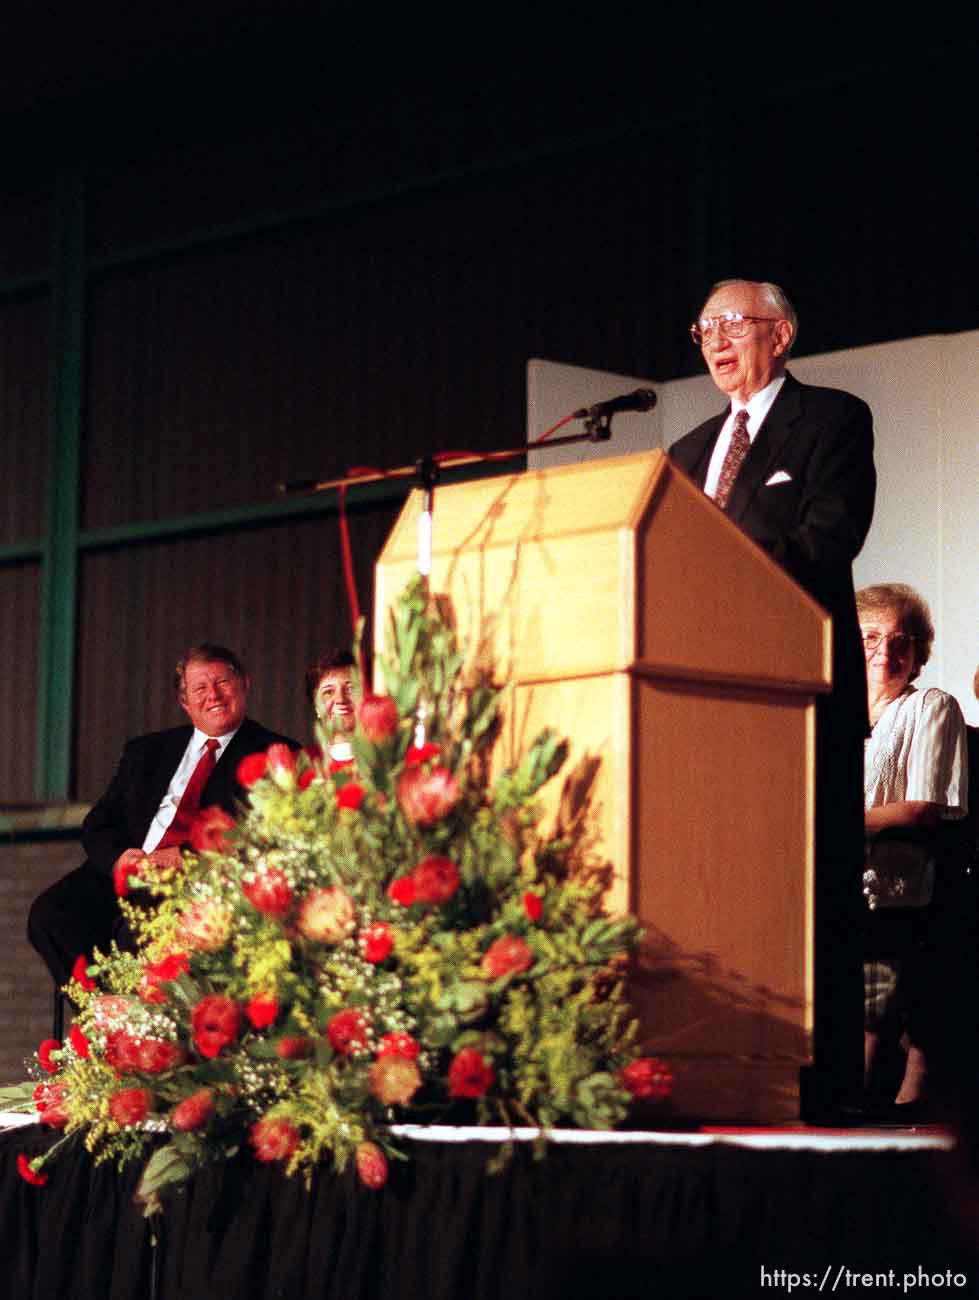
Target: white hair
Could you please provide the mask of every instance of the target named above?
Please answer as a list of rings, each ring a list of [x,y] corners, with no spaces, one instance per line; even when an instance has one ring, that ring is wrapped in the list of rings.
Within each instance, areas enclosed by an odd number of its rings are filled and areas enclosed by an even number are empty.
[[[792,333],[785,355],[789,355],[794,347],[798,333],[798,318],[793,306],[782,288],[771,282],[760,282],[742,279],[727,279],[715,283],[710,290],[707,301],[718,291],[736,285],[749,285],[760,291],[770,307],[778,314],[779,318],[789,321]]]

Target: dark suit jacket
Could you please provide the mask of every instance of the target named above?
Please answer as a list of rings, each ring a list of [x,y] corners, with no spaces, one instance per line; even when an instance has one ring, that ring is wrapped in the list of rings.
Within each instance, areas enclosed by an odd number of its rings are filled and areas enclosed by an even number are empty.
[[[125,849],[141,845],[184,752],[193,730],[190,724],[138,737],[127,743],[109,787],[85,818],[82,829],[82,841],[89,861],[101,871],[110,875],[115,861]],[[231,814],[236,811],[236,804],[245,798],[246,792],[236,779],[237,768],[242,758],[278,742],[299,748],[298,742],[269,730],[247,717],[221,756],[202,793],[201,808],[217,804]]]
[[[868,731],[865,665],[855,607],[851,564],[861,549],[872,519],[876,485],[871,411],[863,401],[843,391],[803,385],[788,375],[749,451],[729,497],[727,515],[776,559],[833,617],[833,696],[819,709],[824,722]],[[714,445],[728,412],[723,412],[694,429],[670,448],[670,457],[703,488]],[[779,470],[789,476],[787,481],[765,486]]]

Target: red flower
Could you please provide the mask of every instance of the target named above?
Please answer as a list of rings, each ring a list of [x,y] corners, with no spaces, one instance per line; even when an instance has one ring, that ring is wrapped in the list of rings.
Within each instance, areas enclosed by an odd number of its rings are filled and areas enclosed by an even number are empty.
[[[297,1036],[288,1036],[280,1039],[276,1046],[276,1054],[282,1059],[287,1060],[304,1059],[313,1055],[315,1049],[313,1041],[309,1037]]]
[[[327,769],[332,776],[354,765],[354,759],[352,756],[347,758],[331,758]]]
[[[351,1055],[355,1050],[366,1047],[367,1039],[368,1021],[365,1012],[358,1009],[345,1009],[335,1014],[327,1024],[326,1033],[332,1048],[340,1055]]]
[[[217,994],[205,996],[194,1006],[191,1016],[191,1025],[196,1049],[205,1057],[214,1058],[227,1046],[236,1041],[241,1027],[241,1009],[232,999]]]
[[[205,1126],[214,1112],[214,1099],[210,1089],[204,1088],[183,1099],[173,1110],[170,1117],[171,1126],[175,1129],[183,1132],[196,1130]]]
[[[92,991],[96,989],[96,984],[94,980],[90,978],[87,972],[89,963],[87,958],[84,954],[80,954],[76,959],[72,970],[71,977],[74,980],[86,991]]]
[[[483,1095],[493,1083],[495,1077],[493,1069],[480,1052],[473,1048],[463,1048],[457,1053],[450,1066],[448,1078],[450,1095],[454,1097],[477,1098]]]
[[[48,1083],[41,1083],[34,1089],[33,1098],[38,1110],[39,1121],[43,1124],[59,1128],[64,1127],[69,1118],[65,1105],[68,1095],[68,1084],[62,1081]]]
[[[299,1134],[295,1127],[284,1119],[262,1118],[253,1125],[249,1133],[249,1141],[253,1148],[257,1159],[263,1162],[285,1161],[293,1154],[299,1143]]]
[[[526,971],[533,965],[534,959],[533,951],[523,938],[506,934],[494,941],[483,957],[481,967],[484,976],[491,980],[496,980],[506,975]]]
[[[406,752],[404,759],[404,766],[410,766],[420,764],[438,756],[440,752],[440,746],[431,742],[426,742],[420,747],[412,744]]]
[[[376,1144],[368,1142],[362,1142],[357,1148],[355,1158],[356,1168],[361,1181],[366,1187],[375,1190],[384,1186],[388,1177],[388,1163],[384,1154]]]
[[[270,774],[274,776],[279,773],[294,773],[296,769],[296,760],[294,752],[289,745],[281,742],[275,742],[268,748],[267,753],[268,767]]]
[[[377,1052],[377,1056],[392,1055],[402,1056],[410,1060],[414,1060],[418,1057],[420,1050],[419,1044],[411,1035],[404,1032],[392,1032],[382,1036]]]
[[[34,1186],[44,1186],[48,1180],[48,1176],[34,1169],[32,1163],[22,1152],[17,1155],[17,1170],[23,1180]]]
[[[361,931],[359,937],[360,947],[366,960],[375,965],[385,960],[392,950],[394,942],[393,936],[390,926],[383,922],[377,922]]]
[[[189,842],[196,853],[208,852],[219,853],[226,851],[228,847],[227,833],[234,829],[235,823],[234,818],[221,807],[214,805],[201,810],[192,823],[189,834]]]
[[[239,763],[236,774],[238,783],[247,789],[252,787],[265,775],[268,764],[268,755],[264,752],[257,752],[245,756]]]
[[[109,1099],[109,1112],[113,1120],[121,1126],[132,1126],[141,1122],[149,1112],[153,1101],[152,1095],[146,1088],[134,1087],[118,1091]]]
[[[365,737],[374,745],[383,743],[392,737],[397,731],[399,716],[396,704],[391,697],[368,693],[363,699],[358,710],[360,724]]]
[[[672,1089],[674,1077],[669,1064],[655,1058],[643,1057],[632,1062],[620,1072],[620,1079],[624,1087],[635,1097],[641,1099],[662,1099],[668,1096]]]
[[[534,923],[539,922],[543,909],[543,900],[538,894],[528,890],[523,894],[523,906],[526,914],[530,921]]]
[[[416,901],[415,892],[415,880],[410,876],[394,878],[387,887],[387,895],[390,900],[401,906],[410,906]]]
[[[88,1039],[77,1024],[72,1024],[69,1034],[69,1040],[77,1056],[84,1059],[89,1058],[90,1052],[90,1044]]]
[[[365,794],[364,788],[356,782],[348,782],[337,792],[337,807],[355,811],[359,809],[363,801]]]
[[[61,1052],[62,1044],[58,1039],[49,1038],[42,1041],[37,1052],[39,1063],[46,1072],[53,1074],[59,1072],[60,1064],[52,1059],[52,1052]]]
[[[265,915],[278,918],[287,914],[293,904],[294,896],[286,876],[279,868],[267,865],[241,886],[248,899],[257,910]]]
[[[156,1004],[165,1004],[168,1000],[162,985],[177,979],[180,975],[189,971],[189,960],[187,954],[180,952],[167,955],[157,963],[149,963],[144,966],[138,989],[139,995],[142,1000]]]
[[[260,994],[251,998],[246,1007],[246,1014],[253,1027],[260,1030],[267,1027],[275,1021],[279,1013],[279,1005],[275,997],[267,994]]]
[[[142,1073],[155,1075],[174,1069],[185,1061],[185,1053],[178,1044],[164,1040],[148,1039],[134,1040],[135,1060],[135,1068]]]
[[[412,874],[414,885],[414,901],[429,904],[441,904],[448,901],[457,892],[460,882],[460,875],[457,867],[449,858],[433,855],[427,857],[417,865]]]
[[[429,771],[418,765],[406,766],[398,779],[396,790],[397,800],[405,817],[413,824],[426,827],[444,818],[461,798],[461,789],[458,782],[449,770],[443,767],[437,767]]]
[[[300,791],[306,790],[317,778],[318,774],[316,769],[311,767],[306,769],[299,775],[297,784]]]
[[[136,1040],[125,1030],[116,1030],[107,1037],[104,1052],[104,1058],[107,1064],[118,1073],[123,1074],[138,1069],[138,1050]]]

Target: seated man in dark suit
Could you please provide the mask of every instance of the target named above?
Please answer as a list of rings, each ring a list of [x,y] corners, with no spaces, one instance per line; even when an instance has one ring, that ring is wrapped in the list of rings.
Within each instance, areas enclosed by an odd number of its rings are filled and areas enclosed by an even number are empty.
[[[176,698],[192,723],[128,741],[109,787],[84,820],[81,839],[88,861],[42,893],[31,905],[27,935],[60,986],[67,982],[79,954],[90,955],[94,947],[106,950],[120,923],[116,892],[124,892],[127,877],[146,856],[159,865],[176,865],[199,808],[216,805],[233,814],[246,793],[235,776],[241,759],[278,741],[298,749],[298,742],[269,730],[244,715],[250,680],[236,654],[221,646],[205,642],[189,649],[176,667]]]
[[[862,1068],[860,929],[863,923],[861,884],[863,847],[863,740],[869,733],[864,656],[855,605],[852,563],[864,543],[872,518],[876,483],[871,412],[864,401],[844,391],[801,384],[785,368],[798,328],[794,309],[778,285],[733,279],[715,284],[691,330],[715,385],[729,400],[727,408],[672,445],[669,456],[832,616],[833,691],[819,698],[816,707],[815,909],[816,913],[815,984],[817,1011],[814,1048],[816,1073],[805,1080],[813,1103],[805,1108],[814,1119],[820,1110],[830,1119],[840,1096],[859,1092]]]

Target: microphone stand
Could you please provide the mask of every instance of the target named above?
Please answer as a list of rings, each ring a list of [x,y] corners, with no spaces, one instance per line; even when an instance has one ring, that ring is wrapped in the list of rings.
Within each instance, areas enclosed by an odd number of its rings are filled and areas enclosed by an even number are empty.
[[[348,473],[342,476],[325,480],[298,480],[279,483],[276,488],[277,494],[284,496],[309,495],[391,480],[415,479],[417,485],[429,492],[433,491],[441,471],[470,465],[495,463],[521,459],[531,450],[540,447],[555,447],[580,443],[586,441],[608,441],[611,435],[610,424],[611,416],[607,414],[593,415],[585,413],[586,432],[531,442],[519,448],[501,449],[483,453],[454,452],[425,456],[411,465],[400,466],[389,470],[369,470],[362,473]],[[429,485],[425,480],[429,472],[424,466],[434,466],[434,477]]]

